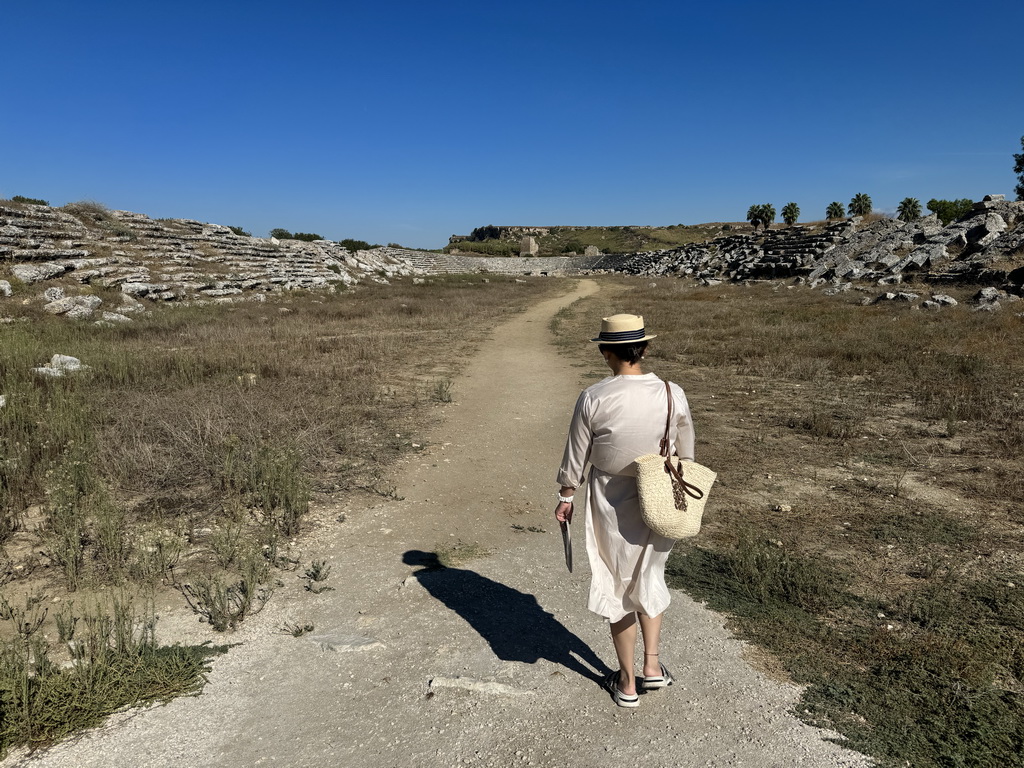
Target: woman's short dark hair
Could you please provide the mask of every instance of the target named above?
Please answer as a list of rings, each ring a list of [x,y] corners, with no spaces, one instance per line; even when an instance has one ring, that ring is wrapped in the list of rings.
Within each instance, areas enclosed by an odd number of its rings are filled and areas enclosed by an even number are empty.
[[[644,355],[648,345],[647,341],[624,344],[598,344],[599,349],[602,353],[607,351],[613,354],[620,360],[628,364],[633,365],[639,362]]]

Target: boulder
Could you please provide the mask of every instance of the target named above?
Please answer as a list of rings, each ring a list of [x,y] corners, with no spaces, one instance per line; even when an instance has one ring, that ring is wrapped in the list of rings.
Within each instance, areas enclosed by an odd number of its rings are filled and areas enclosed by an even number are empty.
[[[0,280],[0,297],[9,297],[13,295],[13,290],[10,282],[6,280]]]
[[[64,298],[64,288],[54,286],[46,289],[43,294],[44,299],[49,302],[55,302]]]
[[[1001,292],[997,288],[991,287],[985,287],[976,294],[974,295],[973,300],[977,303],[987,303],[997,301],[1000,297]]]
[[[957,306],[958,302],[953,297],[943,294],[932,294],[931,300],[942,306]]]

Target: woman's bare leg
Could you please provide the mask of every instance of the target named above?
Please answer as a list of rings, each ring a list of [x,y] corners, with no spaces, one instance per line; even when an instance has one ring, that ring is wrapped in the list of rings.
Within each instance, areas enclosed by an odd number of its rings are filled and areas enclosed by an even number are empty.
[[[644,648],[643,677],[661,676],[661,672],[659,655],[660,637],[663,613],[653,617],[649,617],[638,613]]]
[[[619,689],[624,694],[631,695],[636,693],[633,669],[637,634],[635,614],[631,613],[619,621],[611,624],[611,634],[620,667],[619,678]]]

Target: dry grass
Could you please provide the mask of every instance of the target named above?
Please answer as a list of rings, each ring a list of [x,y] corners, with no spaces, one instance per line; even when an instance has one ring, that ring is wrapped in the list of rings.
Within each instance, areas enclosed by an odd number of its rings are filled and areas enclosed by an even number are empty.
[[[517,281],[453,276],[414,286],[411,281],[365,287],[331,296],[294,294],[265,302],[201,307],[158,307],[128,326],[100,327],[21,310],[31,320],[0,326],[0,390],[7,402],[0,410],[0,578],[7,595],[43,592],[52,597],[79,590],[98,597],[123,588],[173,590],[215,629],[231,629],[270,598],[273,568],[298,568],[289,541],[309,532],[308,510],[320,500],[350,493],[395,495],[388,473],[393,460],[410,451],[436,404],[450,400],[450,380],[477,342],[502,318],[561,287],[552,280]],[[43,672],[30,670],[10,622],[0,624],[0,665],[0,723],[15,701],[3,693]],[[56,353],[79,357],[89,371],[56,380],[31,373]],[[32,715],[0,739],[0,747],[36,738]],[[51,630],[59,617],[50,615],[34,641]]]
[[[832,298],[779,284],[698,288],[678,280],[616,280],[598,296],[561,315],[555,325],[568,341],[593,331],[595,319],[615,311],[640,312],[657,337],[648,356],[649,369],[683,384],[691,401],[698,435],[698,458],[720,473],[700,538],[678,546],[668,569],[675,585],[731,614],[737,632],[770,650],[794,679],[808,686],[798,711],[804,719],[840,730],[850,745],[895,766],[1020,766],[1024,723],[1024,562],[1020,549],[1024,463],[1021,448],[1022,319],[1012,313],[973,313],[963,306],[932,314],[898,306],[859,306],[860,295]]]

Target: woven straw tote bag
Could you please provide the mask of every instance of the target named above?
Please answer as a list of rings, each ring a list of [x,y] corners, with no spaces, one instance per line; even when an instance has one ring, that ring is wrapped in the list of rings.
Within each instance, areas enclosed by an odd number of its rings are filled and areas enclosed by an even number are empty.
[[[670,386],[666,381],[669,410],[665,433],[661,443],[661,454],[645,454],[634,461],[636,471],[641,513],[645,522],[655,533],[668,538],[677,539],[693,537],[699,533],[706,500],[717,474],[709,468],[692,461],[684,461],[669,455],[670,448],[669,435],[673,408]]]

